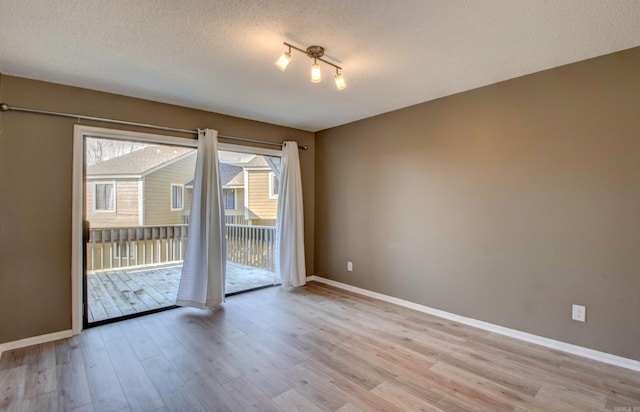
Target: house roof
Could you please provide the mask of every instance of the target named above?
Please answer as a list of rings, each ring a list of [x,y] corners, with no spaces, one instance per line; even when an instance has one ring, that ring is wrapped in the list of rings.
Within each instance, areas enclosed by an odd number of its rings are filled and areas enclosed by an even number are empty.
[[[225,163],[219,163],[220,175],[221,182],[222,186],[235,186],[242,187],[244,184],[244,176],[243,167],[237,165]],[[185,184],[186,187],[193,188],[194,178]]]
[[[257,155],[247,162],[243,163],[237,163],[237,165],[240,165],[244,167],[269,167],[269,166],[264,157],[265,156],[259,155]]]
[[[219,165],[221,182],[222,186],[235,186],[240,187],[244,186],[244,168],[270,167],[262,155],[256,155],[247,162],[237,163],[228,163],[220,162]],[[188,187],[193,187],[193,179],[184,185]]]
[[[244,186],[244,178],[243,167],[235,165],[223,163],[220,163],[220,172],[221,184],[224,186]]]
[[[161,165],[191,153],[195,153],[195,149],[160,145],[150,145],[132,152],[98,163],[87,168],[87,176],[94,176],[98,175],[103,176],[136,175],[142,175]]]

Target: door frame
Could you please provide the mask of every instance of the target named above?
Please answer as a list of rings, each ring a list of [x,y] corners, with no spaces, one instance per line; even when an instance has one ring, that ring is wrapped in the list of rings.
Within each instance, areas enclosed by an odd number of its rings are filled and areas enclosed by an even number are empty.
[[[83,232],[85,184],[84,178],[85,166],[84,139],[88,137],[108,138],[118,140],[129,140],[147,143],[168,144],[197,148],[197,139],[138,132],[81,125],[75,124],[73,132],[73,137],[72,218],[72,256],[71,281],[72,333],[77,336],[83,329],[84,306],[84,266],[83,255],[84,247]]]
[[[198,140],[191,137],[179,137],[175,136],[136,132],[125,130],[88,126],[76,124],[73,129],[72,192],[72,250],[71,283],[72,335],[80,334],[83,328],[84,305],[84,264],[83,255],[85,246],[83,241],[84,233],[84,190],[85,184],[84,177],[85,169],[84,142],[85,137],[94,137],[121,140],[133,140],[146,143],[169,144],[197,148]],[[282,151],[278,149],[269,149],[246,145],[219,143],[217,148],[221,150],[255,154],[282,156]]]

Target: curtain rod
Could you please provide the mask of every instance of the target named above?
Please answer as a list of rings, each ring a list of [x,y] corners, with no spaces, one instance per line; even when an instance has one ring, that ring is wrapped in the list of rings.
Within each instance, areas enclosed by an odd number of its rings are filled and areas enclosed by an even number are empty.
[[[51,111],[11,106],[5,103],[0,103],[0,111],[4,112],[9,111],[13,111],[62,117],[80,120],[85,120],[101,122],[122,125],[132,126],[158,130],[197,135],[199,131],[168,127],[127,121],[89,116]],[[223,139],[239,141],[258,144],[283,147],[283,143],[279,143],[260,140],[219,134],[218,137]],[[307,150],[309,146],[303,145],[298,148],[302,150]]]

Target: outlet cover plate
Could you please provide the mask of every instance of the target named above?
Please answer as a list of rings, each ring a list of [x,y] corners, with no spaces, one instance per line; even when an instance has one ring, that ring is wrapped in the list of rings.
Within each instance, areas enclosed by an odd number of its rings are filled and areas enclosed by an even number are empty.
[[[572,306],[572,320],[574,320],[582,322],[586,322],[586,306],[574,304]]]

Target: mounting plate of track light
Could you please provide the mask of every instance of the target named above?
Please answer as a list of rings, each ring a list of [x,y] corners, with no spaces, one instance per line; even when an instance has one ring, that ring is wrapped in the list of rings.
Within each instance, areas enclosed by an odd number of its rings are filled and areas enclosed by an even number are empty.
[[[323,56],[324,54],[324,49],[323,47],[314,45],[315,46],[309,46],[306,50],[307,54],[312,58],[319,58]]]
[[[340,72],[342,68],[322,58],[325,50],[323,46],[314,45],[307,47],[306,50],[299,48],[288,43],[284,42],[283,44],[288,47],[288,51],[286,51],[278,58],[274,64],[277,67],[283,72],[291,61],[291,49],[295,50],[305,54],[310,58],[315,59],[311,67],[311,83],[319,83],[321,80],[321,71],[320,67],[317,63],[318,60],[335,68],[336,69],[335,82],[338,90],[341,90],[347,87],[344,77]]]

